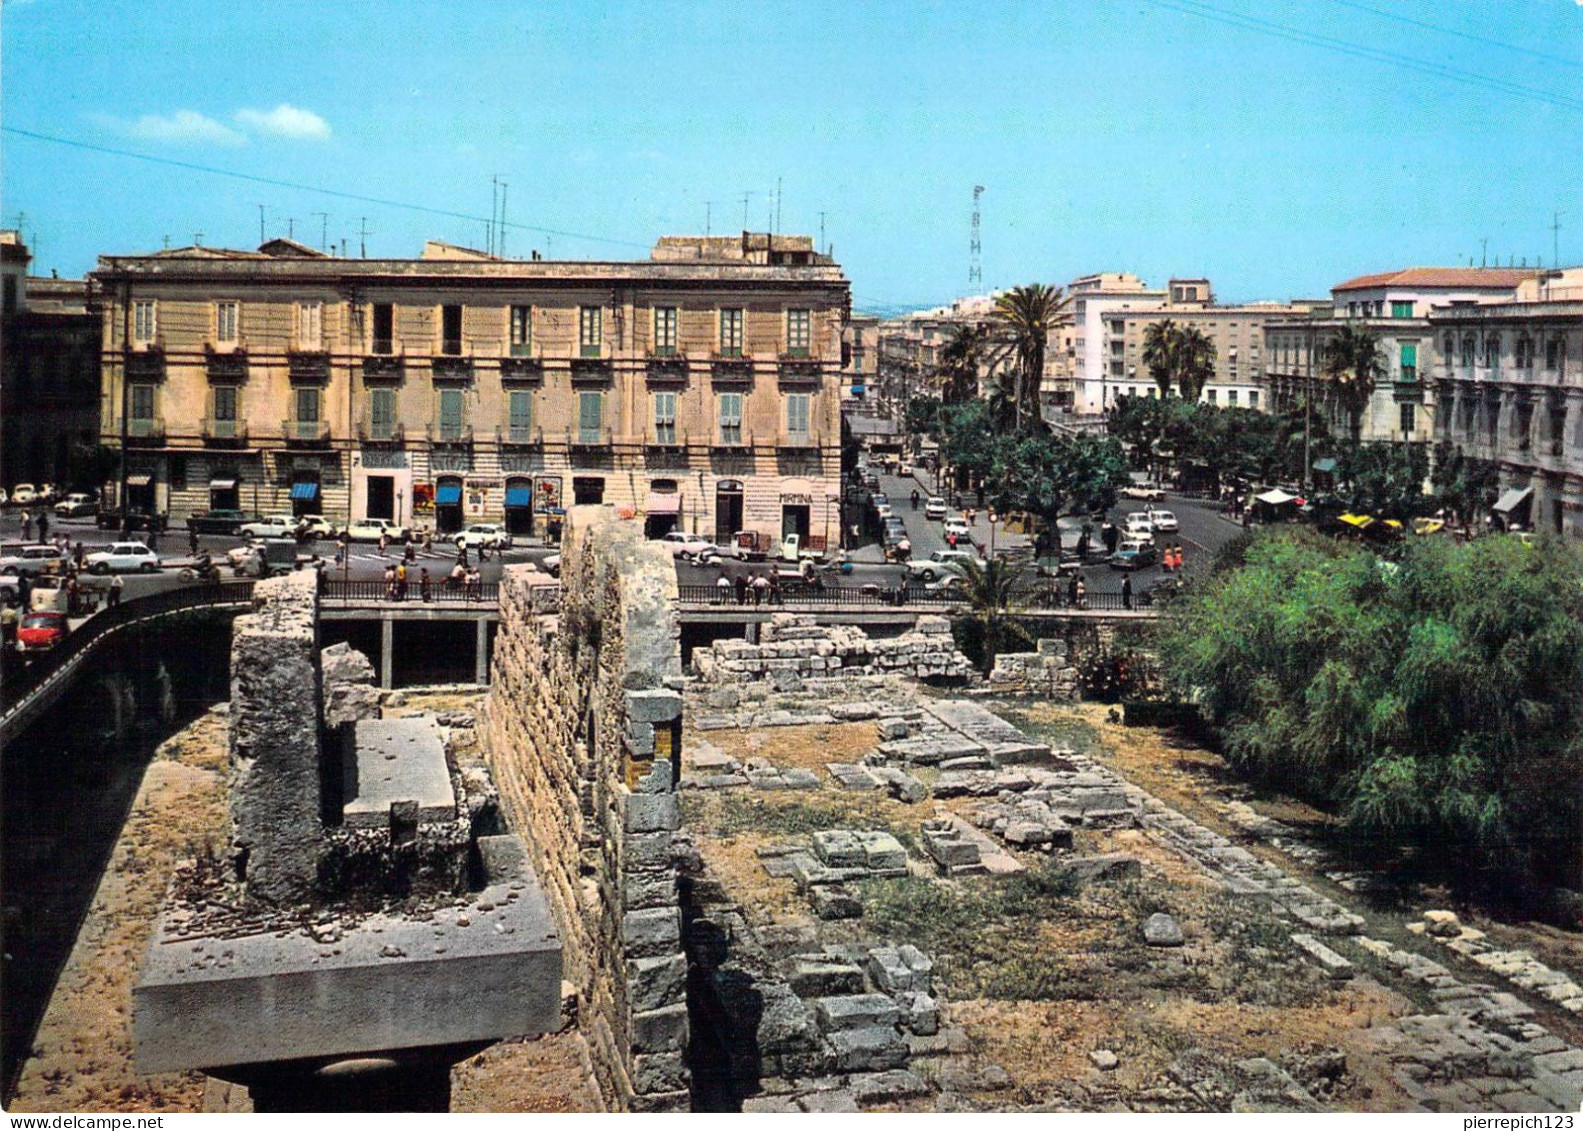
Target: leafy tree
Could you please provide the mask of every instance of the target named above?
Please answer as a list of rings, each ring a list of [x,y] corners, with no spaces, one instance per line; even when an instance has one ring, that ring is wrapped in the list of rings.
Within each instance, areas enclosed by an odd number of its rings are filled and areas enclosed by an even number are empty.
[[[1061,288],[1037,283],[1016,287],[996,298],[994,319],[1008,336],[1017,361],[1015,428],[1020,432],[1027,421],[1039,421],[1038,400],[1049,333],[1061,301]]]
[[[1031,634],[1008,614],[1018,580],[1017,570],[1010,562],[1000,559],[990,559],[982,564],[970,557],[962,563],[962,591],[968,603],[968,612],[964,623],[959,622],[965,652],[978,663],[986,674],[993,668],[996,655],[1012,646],[1028,647],[1033,641]]]
[[[1442,503],[1466,521],[1492,507],[1499,496],[1499,466],[1496,462],[1466,455],[1460,447],[1443,441],[1436,446],[1431,477],[1433,490]]]
[[[983,481],[989,474],[996,460],[1001,434],[996,430],[987,402],[973,399],[964,403],[941,406],[940,415],[940,457],[955,470],[957,486],[966,486],[971,479]]]
[[[1347,421],[1354,441],[1361,437],[1362,417],[1378,382],[1384,378],[1387,371],[1376,335],[1367,329],[1346,325],[1323,348],[1321,370],[1327,381],[1330,394]]]
[[[1202,331],[1194,327],[1186,327],[1179,332],[1176,354],[1176,379],[1183,400],[1189,403],[1197,403],[1205,385],[1214,374],[1216,350],[1212,340]]]
[[[972,399],[979,394],[981,370],[994,363],[996,352],[988,327],[982,323],[961,326],[952,338],[940,351],[937,374],[944,404],[953,404]]]
[[[907,432],[913,436],[929,436],[938,438],[941,425],[941,400],[927,396],[914,396],[906,407],[905,424]]]
[[[1439,505],[1437,499],[1424,493],[1424,484],[1429,474],[1429,460],[1425,445],[1401,442],[1348,443],[1338,448],[1338,477],[1341,482],[1340,493],[1354,509],[1380,517],[1402,520],[1433,512]]]
[[[1167,607],[1157,642],[1174,689],[1196,697],[1222,735],[1229,760],[1253,777],[1335,809],[1358,852],[1385,860],[1409,848],[1461,885],[1482,879],[1496,890],[1535,881],[1583,885],[1583,619],[1583,559],[1576,548],[1548,538],[1532,547],[1496,537],[1461,546],[1438,538],[1413,540],[1396,563],[1383,563],[1368,550],[1289,530],[1262,532],[1243,549],[1244,565],[1215,572]]]
[[[1089,510],[1114,505],[1117,488],[1126,481],[1124,458],[1118,443],[1112,438],[1083,434],[1057,437],[1041,429],[1003,440],[996,450],[996,457],[988,478],[993,485],[990,501],[1002,514],[1021,510],[1041,519],[1037,552],[1049,553],[1047,543],[1060,515],[1069,509]]]

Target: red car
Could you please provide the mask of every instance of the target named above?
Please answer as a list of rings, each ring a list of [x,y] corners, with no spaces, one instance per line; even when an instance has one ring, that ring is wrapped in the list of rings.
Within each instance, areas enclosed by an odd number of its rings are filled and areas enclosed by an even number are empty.
[[[68,631],[67,617],[61,612],[31,612],[22,619],[18,632],[18,638],[24,651],[42,651],[51,649],[63,640]]]

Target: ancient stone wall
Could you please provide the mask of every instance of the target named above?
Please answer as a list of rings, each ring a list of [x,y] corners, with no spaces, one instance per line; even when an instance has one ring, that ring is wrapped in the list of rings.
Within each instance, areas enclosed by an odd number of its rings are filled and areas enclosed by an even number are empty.
[[[779,613],[764,625],[759,644],[737,639],[718,640],[694,653],[693,664],[700,677],[709,682],[739,682],[768,678],[787,689],[804,677],[861,676],[892,674],[942,681],[967,682],[975,676],[970,662],[955,646],[947,617],[920,616],[915,628],[892,639],[873,638],[856,626],[819,626],[813,616]]]
[[[675,572],[670,557],[631,522],[617,520],[607,507],[574,508],[565,529],[559,617],[542,615],[544,593],[554,581],[525,567],[507,567],[500,588],[500,620],[488,698],[480,714],[479,733],[509,824],[526,839],[565,942],[565,977],[576,990],[579,1025],[589,1044],[599,1087],[610,1106],[624,1110],[687,1110],[690,1100],[685,957],[682,950],[672,837],[679,825],[677,785],[682,707]]]
[[[235,620],[232,647],[232,688],[230,712],[231,805],[234,850],[250,894],[268,902],[287,903],[307,899],[315,885],[324,836],[321,807],[320,722],[321,687],[317,643],[317,595],[312,572],[299,572],[259,583],[255,591],[255,611]]]

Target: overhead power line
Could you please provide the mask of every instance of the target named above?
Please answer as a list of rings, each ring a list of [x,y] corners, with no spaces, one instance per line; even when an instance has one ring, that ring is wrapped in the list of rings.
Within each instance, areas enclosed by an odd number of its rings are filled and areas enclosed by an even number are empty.
[[[4,133],[93,152],[122,157],[259,184],[263,184],[429,215],[483,223],[489,218],[463,212],[443,209],[393,199],[377,197],[324,187],[272,178],[70,139],[9,126],[0,126]],[[559,236],[618,246],[648,249],[648,244],[570,231],[517,223],[506,224],[502,226],[553,236]]]
[[[1575,111],[1583,112],[1583,101],[1461,69],[1428,62],[1414,57],[1367,46],[1215,7],[1197,0],[1144,0],[1151,5],[1284,40],[1301,43],[1346,55],[1389,64],[1492,92]]]
[[[1335,4],[1361,11],[1386,19],[1446,35],[1522,54],[1549,62],[1572,67],[1583,67],[1583,59],[1566,58],[1499,40],[1430,23],[1388,10],[1378,8],[1352,0],[1330,0]]]

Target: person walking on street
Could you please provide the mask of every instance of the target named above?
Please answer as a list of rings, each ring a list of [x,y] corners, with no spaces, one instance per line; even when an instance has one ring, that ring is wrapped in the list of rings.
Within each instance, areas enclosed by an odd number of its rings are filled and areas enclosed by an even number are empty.
[[[117,573],[110,582],[107,603],[107,607],[117,607],[121,602],[122,591],[124,586],[124,579]]]
[[[24,508],[20,514],[22,539],[29,542],[32,538],[33,526],[33,517],[29,509]]]
[[[199,539],[197,530],[190,525],[188,526],[188,536],[189,554],[193,557],[197,556],[199,549]]]
[[[408,568],[406,562],[402,561],[396,568],[395,572],[396,582],[396,600],[405,601],[408,585]]]
[[[738,574],[734,580],[734,586],[738,605],[743,606],[747,604],[748,581],[745,575]]]
[[[388,533],[382,530],[379,538],[378,547],[378,554],[382,557],[386,556],[389,543],[389,538]]]
[[[1068,605],[1074,608],[1077,606],[1079,593],[1080,575],[1078,572],[1074,571],[1070,576],[1068,584]]]
[[[85,547],[83,542],[79,540],[75,543],[74,555],[75,565],[77,570],[82,570],[84,565],[85,557]]]
[[[385,586],[386,599],[392,601],[395,599],[396,574],[394,565],[387,565],[384,570],[383,578]]]
[[[421,567],[419,582],[420,600],[425,603],[430,602],[432,598],[431,579],[428,571],[426,567]]]
[[[725,604],[732,589],[731,579],[722,571],[715,584],[716,593],[715,604]]]
[[[762,573],[758,573],[754,578],[752,584],[754,595],[754,605],[759,606],[763,604],[771,586],[770,580]]]
[[[1133,589],[1131,573],[1123,575],[1121,590],[1122,603],[1124,610],[1132,610],[1132,604]]]
[[[783,604],[781,585],[778,573],[770,576],[769,594],[770,604],[779,605]]]
[[[47,512],[41,510],[37,518],[38,538],[42,542],[46,540],[49,523]]]
[[[1087,597],[1087,591],[1085,582],[1079,577],[1076,584],[1076,588],[1075,603],[1077,608],[1084,609],[1088,608]]]
[[[915,511],[919,508],[920,494],[917,489],[912,489],[910,496],[911,509]]]

